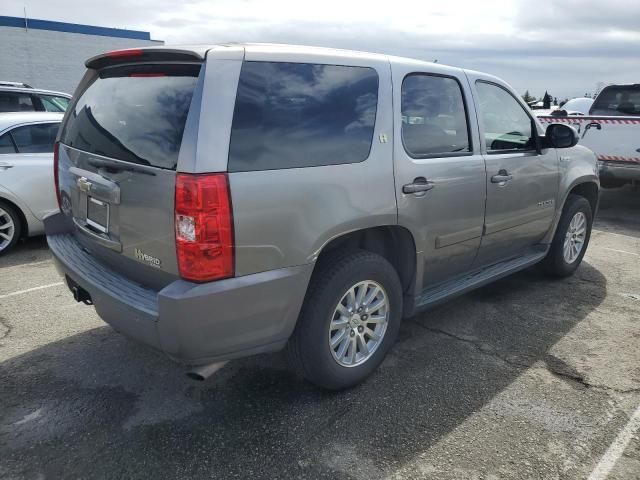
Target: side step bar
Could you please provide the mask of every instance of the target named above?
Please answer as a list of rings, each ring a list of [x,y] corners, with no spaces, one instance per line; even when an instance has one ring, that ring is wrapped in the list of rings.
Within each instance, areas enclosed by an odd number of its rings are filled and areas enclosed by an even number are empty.
[[[454,296],[460,295],[521,270],[533,265],[542,260],[546,255],[549,247],[545,245],[539,247],[531,253],[495,264],[471,274],[437,286],[424,292],[421,296],[416,299],[416,305],[413,314],[419,311],[443,302]]]

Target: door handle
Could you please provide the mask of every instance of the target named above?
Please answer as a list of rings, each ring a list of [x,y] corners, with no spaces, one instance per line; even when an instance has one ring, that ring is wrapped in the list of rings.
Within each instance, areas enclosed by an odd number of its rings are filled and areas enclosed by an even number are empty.
[[[8,164],[9,163],[0,162],[0,170],[6,170],[12,168],[13,168],[14,165]]]
[[[414,179],[413,183],[407,184],[402,187],[402,191],[406,194],[410,194],[423,193],[432,189],[436,186],[433,182],[427,181],[427,179],[423,177],[418,177]]]
[[[602,130],[602,125],[598,122],[591,122],[585,126],[584,133],[583,133],[581,138],[584,138],[588,130],[592,128],[596,128],[598,130]]]
[[[491,177],[491,181],[492,183],[496,183],[504,185],[508,181],[512,180],[513,176],[509,174],[506,170],[502,169],[497,174]]]

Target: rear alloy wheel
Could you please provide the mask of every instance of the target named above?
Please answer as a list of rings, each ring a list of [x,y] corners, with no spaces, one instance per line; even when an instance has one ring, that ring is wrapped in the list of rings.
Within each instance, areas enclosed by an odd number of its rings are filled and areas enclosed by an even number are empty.
[[[20,234],[20,229],[21,227],[19,218],[14,209],[4,203],[0,203],[0,255],[4,254],[15,245],[19,238]]]
[[[329,329],[329,344],[333,357],[339,365],[346,367],[355,367],[367,361],[375,352],[383,340],[387,329],[389,313],[386,293],[381,285],[374,281],[367,280],[353,285],[343,296],[336,308]]]
[[[348,388],[361,382],[377,368],[395,341],[400,325],[402,309],[402,287],[397,273],[392,265],[383,257],[368,251],[355,251],[330,253],[319,261],[310,284],[295,330],[288,343],[287,351],[290,364],[308,380],[318,386],[333,390]]]

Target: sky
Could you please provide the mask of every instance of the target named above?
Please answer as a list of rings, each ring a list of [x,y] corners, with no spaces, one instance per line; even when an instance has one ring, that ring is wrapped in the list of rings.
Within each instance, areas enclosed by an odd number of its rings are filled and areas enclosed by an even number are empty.
[[[22,16],[26,6],[27,17],[149,31],[154,39],[164,40],[166,44],[211,43],[237,41],[289,43],[353,49],[411,57],[491,73],[504,79],[522,94],[526,90],[538,98],[546,91],[560,99],[581,96],[596,89],[597,82],[614,83],[640,83],[640,0],[486,0],[464,1],[397,0],[393,1],[327,0],[308,2],[301,0],[54,0],[1,0],[0,15]]]

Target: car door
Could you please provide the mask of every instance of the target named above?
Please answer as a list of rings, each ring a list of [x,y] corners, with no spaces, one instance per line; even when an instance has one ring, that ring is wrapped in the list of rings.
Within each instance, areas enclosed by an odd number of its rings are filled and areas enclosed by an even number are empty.
[[[539,149],[538,128],[529,111],[507,86],[489,80],[477,79],[472,83],[477,106],[483,150],[486,161],[486,189],[487,193],[484,234],[475,266],[484,266],[525,253],[540,241],[552,225],[557,200],[559,176],[558,157],[555,149]]]
[[[418,253],[417,264],[417,292],[431,288],[467,271],[471,266],[478,250],[483,227],[485,194],[485,164],[479,149],[478,133],[473,120],[476,116],[468,83],[462,71],[434,65],[429,71],[414,70],[410,66],[394,65],[394,104],[396,109],[394,127],[394,160],[399,223],[412,231]]]
[[[53,183],[53,145],[60,122],[49,122],[17,126],[6,132],[0,138],[0,185],[22,200],[37,218],[42,219],[48,214],[57,210],[57,203]]]

